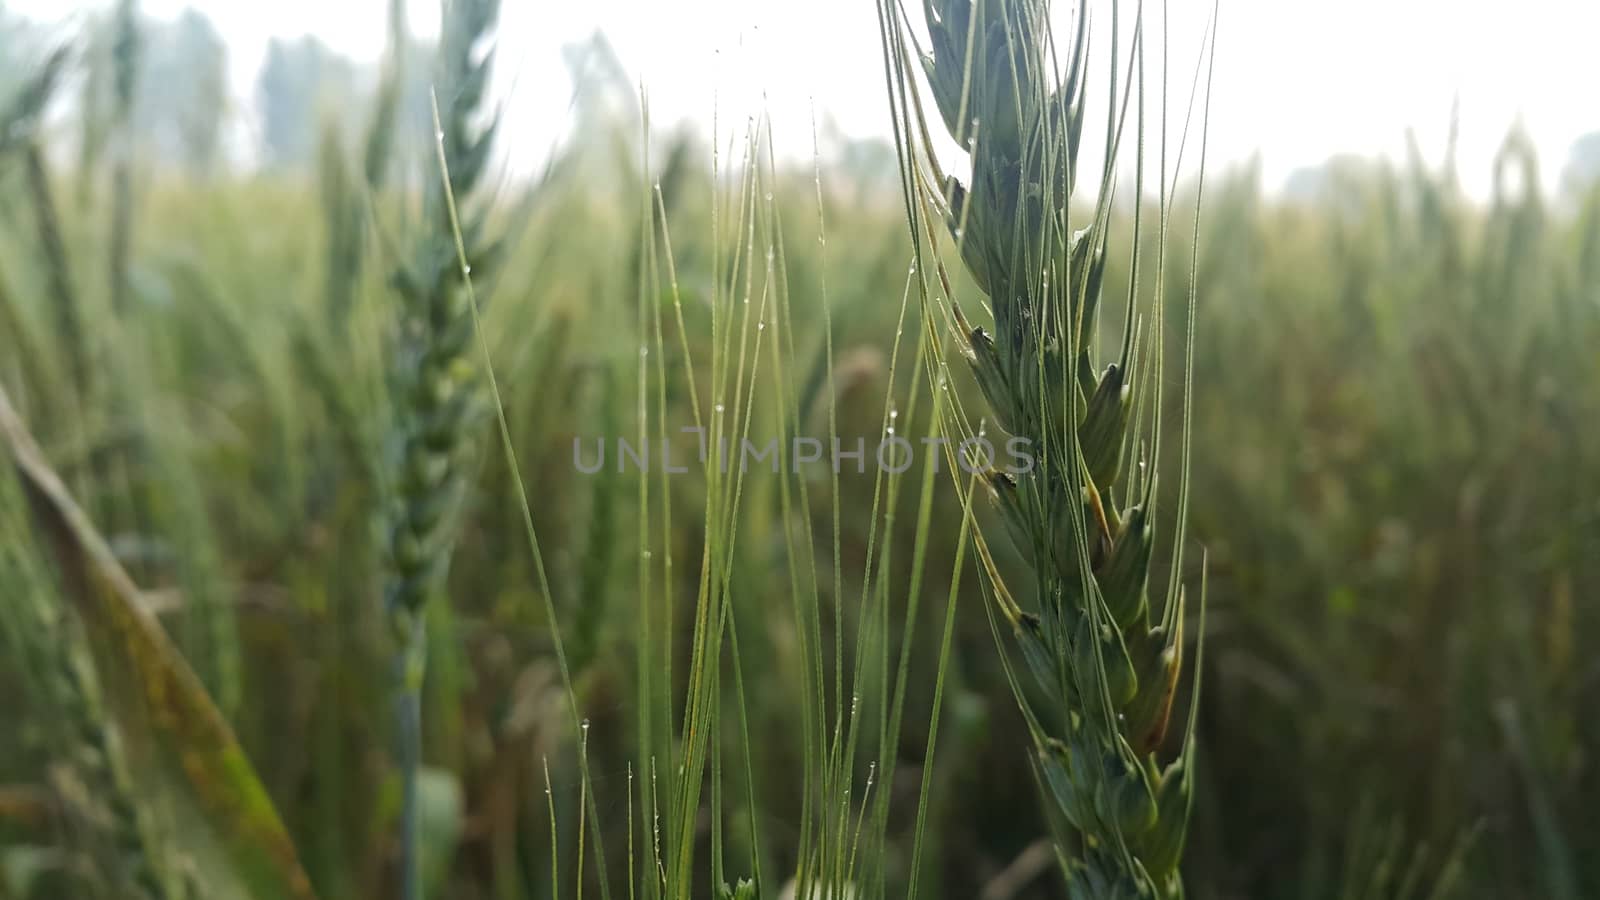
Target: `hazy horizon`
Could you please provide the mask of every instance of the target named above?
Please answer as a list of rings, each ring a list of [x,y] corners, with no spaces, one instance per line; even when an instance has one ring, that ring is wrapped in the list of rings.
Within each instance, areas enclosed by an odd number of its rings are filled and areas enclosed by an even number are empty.
[[[1367,0],[1339,5],[1228,0],[1223,7],[1210,127],[1210,160],[1219,170],[1259,155],[1265,187],[1279,190],[1294,173],[1343,154],[1403,160],[1408,129],[1430,163],[1444,158],[1453,106],[1459,100],[1458,171],[1470,196],[1488,197],[1495,153],[1514,124],[1526,128],[1539,152],[1543,190],[1554,193],[1576,139],[1600,129],[1600,109],[1585,96],[1582,85],[1600,84],[1600,60],[1581,45],[1600,29],[1600,3],[1581,10],[1554,0],[1532,2],[1515,18],[1491,16],[1489,4],[1420,0],[1388,4]],[[709,0],[672,6],[632,0],[602,0],[587,6],[555,5],[547,22],[531,4],[510,4],[503,10],[496,91],[504,107],[502,152],[512,172],[533,172],[566,131],[572,85],[560,49],[602,31],[631,78],[646,88],[658,132],[685,120],[709,134],[714,108],[722,115],[721,132],[759,110],[770,114],[779,155],[809,158],[813,113],[851,139],[888,136],[876,22],[872,4],[832,0],[807,5]],[[210,17],[229,46],[230,92],[239,111],[252,108],[255,82],[270,40],[310,34],[357,63],[374,63],[383,53],[385,0],[355,0],[337,5],[290,0],[270,4],[143,0],[145,14],[168,19],[190,6]],[[1211,4],[1172,4],[1170,82],[1174,121],[1185,103]],[[5,8],[64,30],[106,1],[63,5],[53,0],[11,0]],[[437,32],[437,3],[408,0],[409,26],[417,36]],[[1136,3],[1124,4],[1124,45]],[[1568,27],[1544,33],[1558,11]],[[1161,4],[1151,3],[1147,13],[1157,22]]]

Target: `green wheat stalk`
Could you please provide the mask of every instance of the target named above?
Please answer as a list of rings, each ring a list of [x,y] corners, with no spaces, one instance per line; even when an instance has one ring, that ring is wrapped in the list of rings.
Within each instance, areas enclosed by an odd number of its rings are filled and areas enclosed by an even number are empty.
[[[483,212],[474,205],[487,169],[495,124],[481,124],[493,54],[477,54],[498,17],[499,0],[457,0],[444,6],[435,88],[441,110],[437,139],[442,148],[447,181],[427,181],[424,234],[411,258],[395,272],[394,282],[400,301],[400,321],[393,351],[394,436],[398,449],[394,508],[390,517],[387,613],[397,647],[398,721],[404,799],[401,825],[402,895],[410,900],[422,897],[418,790],[421,744],[421,697],[426,655],[425,608],[440,589],[457,532],[456,512],[467,484],[472,432],[485,411],[477,369],[470,354],[474,323],[466,280],[468,272],[484,267],[490,249]],[[455,204],[463,206],[460,230],[466,264],[457,265]]]
[[[1119,78],[1119,14],[1113,2],[1104,169],[1092,174],[1079,169],[1090,77],[1087,10],[1078,3],[1070,46],[1056,47],[1048,0],[924,0],[929,48],[911,47],[897,4],[880,3],[880,18],[911,230],[919,246],[941,242],[929,219],[946,229],[993,319],[992,331],[970,324],[942,266],[924,304],[929,332],[950,331],[989,407],[977,429],[957,409],[952,459],[981,470],[1013,542],[1029,564],[1037,593],[1027,607],[1015,600],[979,538],[993,604],[987,609],[1034,746],[1033,759],[1071,898],[1182,897],[1179,865],[1194,788],[1194,717],[1173,761],[1160,762],[1182,664],[1185,599],[1180,584],[1187,487],[1189,390],[1184,391],[1185,415],[1172,572],[1164,605],[1150,602],[1148,584],[1155,548],[1156,461],[1161,440],[1161,341],[1167,198],[1164,128],[1155,308],[1141,316],[1138,211],[1122,339],[1107,362],[1096,339],[1118,152],[1131,99],[1138,96],[1138,197],[1144,189],[1143,10],[1136,16],[1130,70]],[[967,181],[943,175],[909,68],[914,51],[942,122],[971,165]],[[996,425],[1001,435],[1024,440],[1032,464],[1001,471],[981,448]],[[1096,192],[1091,218],[1080,224],[1070,201],[1080,184]],[[1011,641],[1003,641],[995,611],[1009,626]],[[1031,672],[1031,690],[1015,673]]]
[[[112,46],[112,65],[114,105],[111,132],[113,155],[112,186],[112,210],[108,275],[112,310],[119,315],[126,311],[129,295],[128,271],[131,252],[133,217],[132,181],[133,121],[137,75],[142,53],[136,0],[120,0],[115,11]]]

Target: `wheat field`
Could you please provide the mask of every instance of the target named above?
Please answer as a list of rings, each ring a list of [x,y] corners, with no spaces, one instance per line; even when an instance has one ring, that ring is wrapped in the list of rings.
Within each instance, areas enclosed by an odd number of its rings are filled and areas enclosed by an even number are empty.
[[[358,78],[311,41],[275,43],[261,78],[261,135],[250,165],[229,160],[214,84],[225,49],[200,12],[165,21],[123,0],[60,31],[0,14],[0,900],[59,898],[1073,898],[1582,900],[1600,893],[1600,372],[1600,176],[1543,193],[1532,140],[1509,121],[1486,198],[1464,190],[1452,147],[1414,146],[1405,160],[1336,157],[1290,192],[1270,185],[1259,164],[1207,159],[1208,60],[1226,52],[1227,8],[1188,44],[1161,33],[1136,1],[1051,29],[1045,0],[876,5],[892,142],[818,138],[808,160],[774,153],[770,118],[727,116],[715,137],[653,120],[646,89],[604,64],[566,104],[571,127],[535,175],[509,175],[496,154],[507,123],[491,92],[498,0],[448,0],[427,40],[392,2],[384,58]],[[1126,49],[1107,70],[1084,42]]]

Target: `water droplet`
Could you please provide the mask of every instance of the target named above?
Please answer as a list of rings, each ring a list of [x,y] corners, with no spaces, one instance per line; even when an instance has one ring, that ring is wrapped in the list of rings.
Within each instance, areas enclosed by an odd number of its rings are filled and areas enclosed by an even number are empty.
[[[965,230],[961,227],[957,227],[954,231],[954,236],[957,241],[961,240]]]
[[[639,349],[639,353],[641,357],[647,357],[649,351],[648,346],[644,346],[642,345]]]
[[[766,324],[765,322],[758,322],[758,331],[764,331]]]
[[[892,425],[887,428],[887,435],[894,435],[895,431],[894,425],[893,427]]]
[[[898,409],[891,409],[889,413],[889,418],[892,420],[898,417]]]
[[[765,193],[765,200],[768,202],[772,202],[774,198],[774,194],[770,191]]]
[[[586,733],[589,731],[591,724],[589,719],[586,718],[581,721],[581,729]]]
[[[652,551],[646,549],[641,552],[641,556],[643,560],[648,560],[652,559]]]
[[[715,405],[714,409],[716,413],[723,413],[725,409],[723,404],[719,403]]]
[[[469,275],[471,274],[472,268],[470,264],[465,264],[467,265],[463,265],[463,273]]]

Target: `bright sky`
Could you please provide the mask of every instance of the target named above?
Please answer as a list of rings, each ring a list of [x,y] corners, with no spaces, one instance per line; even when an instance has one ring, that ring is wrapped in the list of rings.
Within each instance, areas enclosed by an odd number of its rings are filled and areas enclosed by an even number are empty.
[[[1403,154],[1406,128],[1414,128],[1425,153],[1435,161],[1443,155],[1453,97],[1461,100],[1460,172],[1471,193],[1486,194],[1492,158],[1508,127],[1520,119],[1540,149],[1545,186],[1553,187],[1575,138],[1600,128],[1599,2],[1592,0],[1524,0],[1513,8],[1486,0],[1224,0],[1211,123],[1213,164],[1261,155],[1269,187],[1279,185],[1290,172],[1341,152]],[[874,3],[869,0],[591,0],[585,3],[505,0],[499,53],[505,147],[514,168],[532,168],[562,132],[570,89],[559,49],[601,28],[649,92],[656,122],[693,118],[709,129],[712,108],[721,110],[723,130],[764,106],[771,113],[780,153],[809,154],[812,105],[853,137],[888,133]],[[212,17],[230,45],[233,93],[247,103],[269,38],[311,32],[354,59],[374,60],[382,53],[386,0],[142,0],[150,15],[171,16],[190,4]],[[1210,4],[1196,0],[1170,0],[1174,95],[1187,88]],[[108,1],[75,4],[54,0],[0,0],[12,9],[45,21],[65,22]],[[408,0],[414,30],[433,30],[438,17],[436,0]]]

